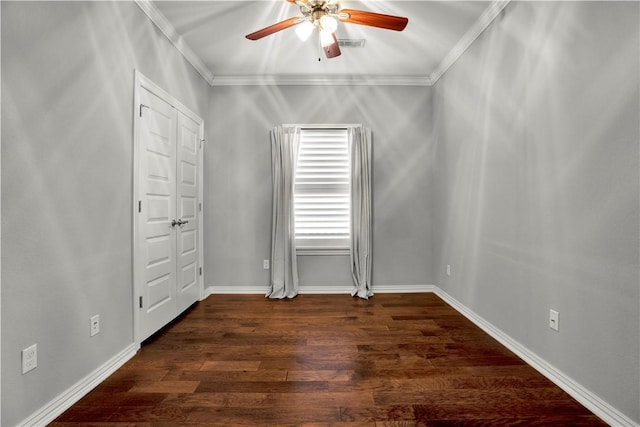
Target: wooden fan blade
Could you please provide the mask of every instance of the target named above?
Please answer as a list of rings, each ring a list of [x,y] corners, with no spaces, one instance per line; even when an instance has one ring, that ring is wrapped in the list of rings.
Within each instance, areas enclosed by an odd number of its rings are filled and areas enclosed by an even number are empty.
[[[303,20],[299,17],[293,17],[286,20],[277,23],[247,35],[245,37],[250,40],[257,40],[274,33],[288,28],[297,24]]]
[[[339,15],[339,19],[344,22],[381,28],[398,31],[403,31],[408,22],[408,18],[357,10],[341,9]]]
[[[335,33],[332,33],[332,35],[334,42],[328,46],[324,46],[323,49],[327,58],[330,59],[341,55],[341,52]]]

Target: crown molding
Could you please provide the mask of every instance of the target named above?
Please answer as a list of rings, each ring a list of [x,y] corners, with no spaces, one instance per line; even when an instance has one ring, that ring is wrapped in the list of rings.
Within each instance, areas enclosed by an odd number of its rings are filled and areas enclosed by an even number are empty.
[[[214,78],[213,74],[199,57],[187,44],[175,28],[150,0],[134,0],[139,7],[170,41],[182,55],[196,70],[211,86]]]
[[[448,54],[444,58],[435,70],[430,74],[429,79],[432,85],[436,83],[444,74],[462,55],[485,30],[500,14],[505,7],[509,4],[510,0],[494,0],[473,25],[468,30]]]
[[[313,86],[336,85],[383,86],[431,86],[432,84],[428,76],[396,76],[354,75],[327,75],[321,76],[317,75],[313,76],[299,75],[270,75],[266,76],[216,76],[211,84],[213,86],[255,86],[278,85],[298,85]]]

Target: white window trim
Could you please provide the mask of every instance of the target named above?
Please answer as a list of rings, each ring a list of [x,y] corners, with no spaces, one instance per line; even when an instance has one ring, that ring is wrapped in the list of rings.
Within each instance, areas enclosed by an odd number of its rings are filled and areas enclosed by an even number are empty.
[[[313,246],[307,246],[303,243],[299,245],[296,245],[296,254],[299,256],[341,256],[350,255],[350,239],[343,244],[337,241],[335,245],[321,247]],[[357,127],[361,127],[362,124],[325,124],[285,124],[282,126],[293,127],[300,129],[342,129],[346,130]]]
[[[350,255],[350,248],[346,247],[312,247],[296,246],[296,254],[299,256],[315,256],[319,255],[324,256],[339,256]]]

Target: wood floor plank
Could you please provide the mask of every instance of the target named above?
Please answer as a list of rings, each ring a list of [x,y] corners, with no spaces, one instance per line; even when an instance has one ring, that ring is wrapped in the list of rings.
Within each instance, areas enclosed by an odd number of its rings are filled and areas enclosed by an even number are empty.
[[[287,374],[287,381],[351,381],[354,375],[354,370],[312,370],[289,370]]]
[[[167,374],[163,380],[212,382],[221,381],[232,381],[236,382],[247,381],[251,382],[262,381],[285,381],[287,378],[287,370],[275,369],[260,369],[256,371],[208,371],[204,370],[194,371],[188,371],[174,370]]]
[[[146,341],[137,355],[54,421],[51,426],[149,427],[214,425],[227,427],[256,425],[321,427],[492,426],[601,426],[606,425],[568,395],[432,293],[419,294],[379,294],[367,301],[342,295],[301,295],[292,300],[270,300],[258,295],[215,295],[197,304],[175,322]]]
[[[255,361],[222,360],[217,360],[213,361],[205,361],[199,370],[204,371],[257,371],[259,367],[261,362],[259,360]]]
[[[129,392],[140,393],[145,393],[149,394],[154,393],[193,393],[198,387],[200,385],[200,381],[146,381],[142,382],[139,382],[130,389]]]
[[[226,408],[194,408],[189,414],[188,421],[194,421],[204,423],[216,423],[216,425],[225,425],[237,423],[244,423],[251,425],[247,420],[253,420],[254,425],[263,425],[282,424],[288,420],[294,420],[291,425],[297,425],[300,423],[313,421],[318,418],[328,420],[328,422],[335,422],[340,421],[340,412],[339,407],[315,406],[313,411],[303,411],[295,407],[275,407],[260,407]]]

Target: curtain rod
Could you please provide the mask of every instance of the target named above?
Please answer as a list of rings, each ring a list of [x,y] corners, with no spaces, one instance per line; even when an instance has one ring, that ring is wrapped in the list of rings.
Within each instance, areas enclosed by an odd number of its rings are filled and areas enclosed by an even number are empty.
[[[284,124],[281,126],[291,127],[295,127],[299,128],[303,130],[316,129],[339,130],[345,130],[350,128],[361,127],[363,124]]]

